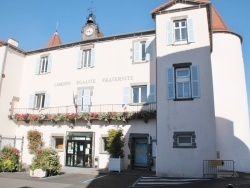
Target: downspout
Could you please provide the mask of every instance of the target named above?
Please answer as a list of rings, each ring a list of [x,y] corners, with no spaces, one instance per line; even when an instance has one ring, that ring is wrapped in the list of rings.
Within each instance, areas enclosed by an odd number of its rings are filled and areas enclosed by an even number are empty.
[[[6,62],[7,54],[7,46],[8,45],[4,44],[4,54],[3,52],[4,56],[3,55],[2,60],[0,60],[0,67],[1,65],[0,70],[0,95],[1,97],[2,87],[3,75]]]

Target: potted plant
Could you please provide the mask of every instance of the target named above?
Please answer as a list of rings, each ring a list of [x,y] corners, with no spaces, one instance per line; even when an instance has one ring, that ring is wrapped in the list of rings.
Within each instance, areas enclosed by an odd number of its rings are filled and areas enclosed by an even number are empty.
[[[30,166],[30,176],[33,177],[45,177],[49,175],[55,175],[59,173],[61,168],[60,159],[59,161],[59,156],[56,150],[52,148],[44,148],[38,150],[33,158],[32,163]]]
[[[109,162],[109,171],[119,171],[119,172],[124,169],[124,161],[123,156],[124,158],[124,152],[123,148],[124,144],[123,130],[121,129],[111,129],[108,131],[107,144],[107,150],[110,155]]]

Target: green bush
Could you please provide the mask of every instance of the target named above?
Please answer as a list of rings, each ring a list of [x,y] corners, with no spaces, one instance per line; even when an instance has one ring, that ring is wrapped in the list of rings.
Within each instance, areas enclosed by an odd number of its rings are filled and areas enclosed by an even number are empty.
[[[55,175],[59,173],[61,168],[61,166],[59,158],[60,158],[56,150],[48,147],[49,148],[45,148],[38,150],[37,151],[34,157],[33,158],[31,166],[30,164],[30,169],[33,170],[37,169],[48,170],[49,174],[51,175]]]
[[[7,172],[21,171],[22,169],[22,164],[20,160],[20,154],[19,150],[11,146],[4,146],[0,153],[0,171]]]
[[[124,152],[123,148],[124,144],[123,133],[122,129],[111,129],[108,131],[107,144],[107,150],[110,155],[111,158],[119,158],[119,157],[123,158],[124,156]]]

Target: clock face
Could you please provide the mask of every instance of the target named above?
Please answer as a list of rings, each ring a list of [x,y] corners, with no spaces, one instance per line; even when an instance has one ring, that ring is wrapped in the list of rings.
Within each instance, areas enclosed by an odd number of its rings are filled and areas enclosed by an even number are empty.
[[[94,30],[94,29],[90,27],[86,29],[85,32],[86,35],[89,36],[93,34]]]

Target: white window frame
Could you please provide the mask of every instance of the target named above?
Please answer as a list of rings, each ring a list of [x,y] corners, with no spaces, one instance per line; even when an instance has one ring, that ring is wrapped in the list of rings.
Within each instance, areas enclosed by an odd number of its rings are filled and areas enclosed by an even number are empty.
[[[147,101],[147,85],[141,85],[137,86],[132,86],[132,103],[146,103]],[[135,89],[138,88],[139,89],[138,98],[138,102],[135,102],[134,99],[134,94],[135,96],[134,92],[134,88]],[[146,90],[146,94],[145,92],[146,96],[146,101],[142,101],[142,88],[145,88]]]
[[[186,19],[182,20],[176,20],[173,22],[174,32],[174,39],[175,43],[178,42],[176,43],[180,42],[184,42],[183,41],[187,42],[188,38],[188,34],[187,21]],[[177,37],[176,34],[176,30],[178,30],[180,35],[179,37],[181,38],[177,40],[176,37]],[[186,38],[182,38],[183,34],[183,28],[186,36]],[[176,24],[177,22],[179,25],[179,26],[177,29]],[[185,24],[185,26],[182,26],[183,21]]]
[[[44,74],[48,72],[49,61],[49,57],[47,56],[43,56],[45,57],[41,57],[40,60],[39,74]]]
[[[85,49],[84,51],[83,49],[82,56],[82,61],[80,62],[82,62],[81,66],[82,68],[86,68],[91,67],[91,49]]]
[[[101,142],[100,145],[100,153],[107,154],[108,153],[107,148],[107,143],[106,139],[109,137],[105,135],[106,136],[101,136],[100,141]]]
[[[176,68],[175,71],[175,79],[176,85],[175,83],[176,91],[176,98],[179,99],[191,98],[191,79],[190,68]],[[180,72],[181,71],[188,71],[188,75],[186,76],[178,76],[178,72]],[[181,84],[182,84],[182,96],[179,95],[179,89],[178,85]],[[188,84],[188,93],[186,96],[185,93],[185,84]]]
[[[45,95],[46,97],[45,93],[36,93],[35,96],[35,109],[44,109],[45,107]]]
[[[174,132],[173,139],[173,148],[197,148],[196,141],[196,136],[194,131],[185,131],[181,132]],[[190,138],[188,142],[181,142],[180,139],[183,138]]]
[[[181,135],[177,136],[177,145],[180,146],[192,146],[192,135]],[[181,137],[182,138],[189,138],[190,140],[190,142],[180,142]]]

